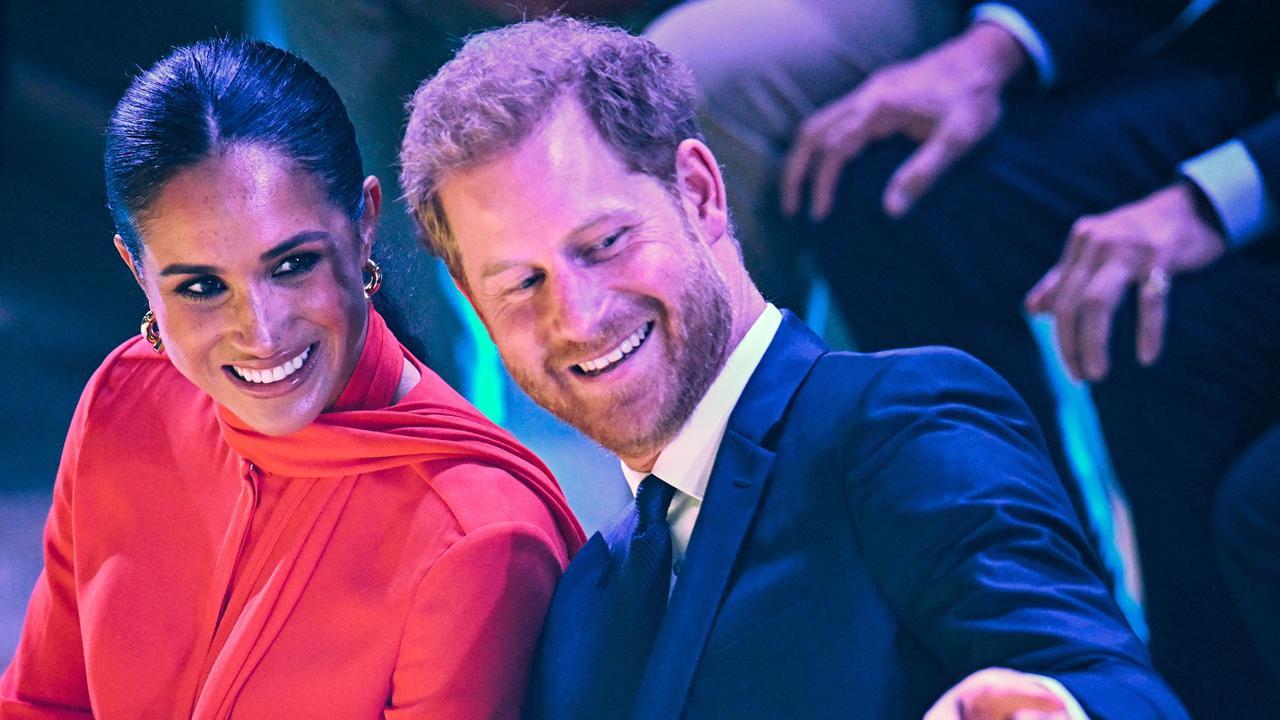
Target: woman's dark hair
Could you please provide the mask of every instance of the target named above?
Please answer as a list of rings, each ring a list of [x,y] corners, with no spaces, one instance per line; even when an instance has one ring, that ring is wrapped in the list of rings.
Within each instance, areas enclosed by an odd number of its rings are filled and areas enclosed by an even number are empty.
[[[180,47],[135,78],[113,112],[106,131],[105,172],[109,208],[117,230],[135,263],[141,262],[141,243],[136,220],[146,212],[165,184],[179,172],[216,153],[238,145],[256,145],[275,150],[317,177],[330,200],[356,221],[363,212],[363,168],[352,125],[338,95],[326,79],[302,59],[261,41],[220,37]]]

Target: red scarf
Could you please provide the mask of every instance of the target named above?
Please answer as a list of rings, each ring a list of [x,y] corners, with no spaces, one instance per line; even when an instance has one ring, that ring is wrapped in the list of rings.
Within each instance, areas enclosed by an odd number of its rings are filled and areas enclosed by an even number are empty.
[[[370,305],[365,345],[349,382],[334,407],[305,428],[287,436],[273,437],[257,432],[220,405],[217,409],[224,437],[237,453],[272,474],[297,477],[336,478],[434,460],[466,460],[483,463],[510,473],[537,494],[553,514],[572,558],[586,538],[548,467],[506,431],[489,421],[438,377],[403,348],[377,312]],[[406,357],[422,373],[422,381],[394,406],[390,404],[398,387]]]

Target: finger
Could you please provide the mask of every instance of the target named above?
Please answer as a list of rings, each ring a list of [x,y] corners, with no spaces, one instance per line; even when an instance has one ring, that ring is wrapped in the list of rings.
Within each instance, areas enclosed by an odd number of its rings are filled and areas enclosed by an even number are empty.
[[[1064,710],[1063,702],[1049,690],[1040,686],[990,689],[975,694],[971,700],[963,703],[965,720],[1005,720],[1015,713],[1023,711],[1056,712]]]
[[[964,720],[963,710],[957,698],[954,689],[942,696],[923,716],[922,720]]]
[[[1062,270],[1061,265],[1054,265],[1025,296],[1024,305],[1028,313],[1035,314],[1047,312],[1051,306],[1059,288],[1062,276]]]
[[[1064,267],[1060,283],[1050,310],[1055,319],[1055,332],[1062,361],[1070,376],[1079,381],[1085,377],[1076,341],[1079,336],[1079,331],[1076,325],[1084,288],[1088,283],[1099,262],[1095,262],[1099,253],[1095,245],[1085,244],[1072,264]]]
[[[900,217],[926,193],[943,173],[960,157],[972,147],[973,143],[969,136],[948,123],[942,123],[935,131],[902,165],[892,176],[886,188],[883,200],[885,211],[892,217]]]
[[[1098,224],[1095,218],[1086,216],[1076,220],[1069,232],[1068,237],[1058,264],[1065,267],[1075,266],[1080,260],[1081,254],[1090,243],[1095,242],[1098,231]]]
[[[840,177],[848,163],[859,155],[869,143],[893,133],[893,121],[883,104],[870,107],[856,105],[851,107],[848,116],[828,129],[821,151],[816,157],[816,164],[811,159],[810,206],[810,218],[816,222],[826,219],[833,207]]]
[[[820,156],[832,128],[852,113],[856,113],[859,108],[868,104],[874,88],[869,79],[856,91],[817,110],[802,123],[786,159],[780,181],[780,193],[783,212],[789,217],[799,213],[805,182],[815,158]]]
[[[781,207],[785,216],[793,217],[799,210],[804,182],[814,150],[814,137],[807,132],[802,131],[797,137],[786,159],[780,181],[780,193]]]
[[[1076,342],[1085,378],[1092,381],[1099,381],[1107,374],[1109,339],[1115,311],[1133,277],[1133,268],[1127,263],[1112,259],[1097,271],[1084,290],[1077,325],[1079,335]]]
[[[1157,360],[1162,350],[1167,316],[1167,286],[1154,288],[1144,283],[1140,288],[1138,294],[1137,356],[1142,366],[1150,366]]]
[[[1056,712],[1047,712],[1039,710],[1022,710],[1014,713],[1010,716],[1012,720],[1071,720],[1069,715],[1066,711]]]

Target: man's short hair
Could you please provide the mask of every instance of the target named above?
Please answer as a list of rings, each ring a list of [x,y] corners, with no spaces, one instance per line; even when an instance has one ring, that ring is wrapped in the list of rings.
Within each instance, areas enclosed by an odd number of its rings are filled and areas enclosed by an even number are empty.
[[[696,90],[689,70],[648,41],[611,26],[557,16],[541,20],[525,22],[471,36],[457,55],[418,88],[408,107],[410,117],[400,154],[402,188],[429,250],[441,257],[458,282],[465,284],[456,243],[438,198],[439,183],[448,172],[483,162],[523,141],[540,126],[560,99],[572,98],[580,103],[602,137],[631,171],[645,173],[674,186],[676,148],[685,138],[702,138],[695,119],[697,108]]]

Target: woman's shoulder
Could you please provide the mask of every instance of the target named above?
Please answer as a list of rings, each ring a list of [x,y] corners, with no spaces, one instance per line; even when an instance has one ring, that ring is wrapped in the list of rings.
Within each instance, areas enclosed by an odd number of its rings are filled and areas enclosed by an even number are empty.
[[[554,514],[537,491],[512,471],[479,461],[461,459],[445,463],[432,463],[424,469],[428,491],[435,496],[456,524],[458,531],[464,535],[494,526],[507,524],[530,525],[543,529],[551,536],[558,535]]]
[[[177,417],[176,413],[187,413],[196,407],[208,404],[208,397],[177,371],[167,357],[157,353],[138,336],[122,343],[106,357],[88,381],[81,399],[79,412],[85,414],[85,419],[100,428],[109,423],[126,419],[135,421],[147,417]]]

